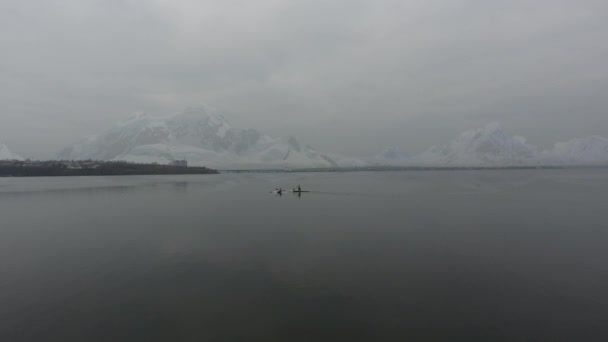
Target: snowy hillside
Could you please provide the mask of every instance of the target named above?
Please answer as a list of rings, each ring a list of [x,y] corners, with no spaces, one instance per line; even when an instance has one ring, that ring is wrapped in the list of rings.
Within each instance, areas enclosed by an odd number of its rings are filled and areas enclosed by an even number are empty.
[[[429,165],[470,166],[502,166],[535,165],[539,162],[539,154],[536,148],[527,144],[523,137],[509,135],[496,123],[492,123],[483,128],[472,130],[465,132],[448,145],[433,147],[415,157],[414,163]]]
[[[5,145],[1,143],[0,144],[0,160],[22,160],[24,159],[20,156],[14,153]]]
[[[206,107],[190,108],[176,115],[166,118],[152,118],[143,114],[138,114],[118,123],[107,131],[83,143],[66,148],[58,157],[65,159],[126,160],[137,162],[150,162],[167,163],[174,160],[185,159],[191,164],[218,168],[313,167],[362,166],[362,162],[356,159],[321,153],[308,146],[303,146],[294,138],[274,138],[252,129],[239,130],[232,128],[222,115],[213,109]]]
[[[552,150],[544,152],[545,157],[563,164],[608,164],[608,139],[600,136],[589,136],[591,137],[575,139],[565,142],[556,143]]]
[[[465,167],[474,166],[493,167],[555,165],[608,165],[608,139],[600,136],[591,136],[586,138],[576,139],[566,142],[556,143],[552,149],[543,151],[526,143],[526,138],[511,135],[504,131],[498,123],[492,123],[480,129],[469,130],[463,133],[451,143],[440,146],[434,146],[419,154],[409,155],[394,148],[389,148],[370,159],[374,165],[397,166],[461,166]]]

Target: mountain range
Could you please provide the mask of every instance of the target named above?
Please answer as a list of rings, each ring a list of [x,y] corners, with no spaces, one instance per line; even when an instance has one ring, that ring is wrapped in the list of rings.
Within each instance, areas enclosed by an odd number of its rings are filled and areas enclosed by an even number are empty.
[[[535,146],[528,144],[524,137],[510,135],[497,123],[492,123],[482,128],[470,130],[465,132],[448,144],[434,146],[421,153],[412,155],[401,152],[395,148],[389,148],[371,159],[375,165],[409,166],[479,166],[494,167],[549,165],[608,165],[608,139],[596,136],[556,143],[551,150],[542,150]]]
[[[542,150],[535,146],[528,144],[525,138],[509,134],[497,123],[491,123],[482,128],[466,131],[447,144],[434,146],[418,154],[404,152],[393,146],[370,158],[364,159],[352,158],[330,153],[324,153],[301,143],[293,137],[272,137],[254,129],[236,129],[216,110],[206,105],[187,109],[177,114],[160,118],[137,114],[117,123],[107,130],[80,143],[67,147],[58,155],[58,159],[71,160],[122,160],[136,162],[165,164],[177,160],[186,160],[192,165],[223,169],[266,168],[305,168],[377,166],[447,166],[456,167],[479,166],[491,167],[553,165],[608,165],[608,138],[594,136],[557,143],[550,149]],[[12,159],[19,160],[24,159],[0,143],[0,160]]]
[[[144,114],[138,114],[118,123],[105,132],[86,141],[66,148],[59,155],[59,159],[122,160],[149,163],[153,162],[162,163],[185,159],[191,164],[225,169],[230,168],[270,168],[342,167],[365,166],[362,161],[333,154],[322,153],[307,145],[302,145],[293,137],[275,138],[253,129],[234,129],[223,116],[213,108],[203,106],[189,109],[175,115],[163,118],[153,118]]]

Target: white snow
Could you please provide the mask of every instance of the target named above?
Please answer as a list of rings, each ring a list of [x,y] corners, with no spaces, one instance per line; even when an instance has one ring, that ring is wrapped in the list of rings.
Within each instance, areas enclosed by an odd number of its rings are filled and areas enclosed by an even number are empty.
[[[376,165],[399,166],[483,166],[487,167],[557,165],[608,165],[608,139],[599,136],[595,136],[558,143],[550,150],[540,151],[537,147],[529,145],[524,137],[510,135],[497,123],[492,123],[482,128],[467,131],[447,145],[434,146],[419,154],[409,155],[394,148],[389,148],[372,158],[372,162]]]
[[[14,153],[5,145],[1,143],[0,144],[0,160],[24,160],[24,158]]]
[[[555,144],[553,149],[544,153],[547,157],[555,160],[561,163],[570,164],[603,164],[608,163],[608,139],[600,136],[589,136],[591,137],[574,139],[567,142],[559,142]]]
[[[356,167],[372,165],[403,166],[483,166],[490,167],[513,166],[608,164],[608,139],[597,136],[557,143],[552,150],[542,151],[526,142],[525,138],[508,134],[497,122],[481,128],[466,131],[449,144],[434,146],[419,154],[409,154],[391,146],[367,162],[354,158],[320,152],[309,146],[301,145],[294,137],[276,138],[264,134],[254,129],[235,129],[216,111],[208,106],[188,108],[179,114],[164,118],[152,118],[144,114],[137,114],[118,123],[107,131],[81,143],[67,148],[60,155],[60,159],[127,160],[131,161],[167,163],[179,159],[186,159],[190,164],[220,168],[295,168],[318,167]],[[0,144],[0,159],[19,157],[13,154],[4,146]]]
[[[121,122],[93,139],[77,145],[66,148],[60,155],[61,159],[127,160],[137,162],[149,162],[165,163],[179,159],[187,159],[190,165],[199,165],[217,168],[316,167],[339,166],[364,166],[363,162],[353,158],[323,154],[309,147],[301,149],[295,139],[274,138],[252,129],[238,130],[231,127],[221,114],[206,106],[187,109],[171,117],[154,119],[144,115],[137,115]]]
[[[472,166],[505,166],[536,165],[538,162],[538,158],[539,153],[536,147],[528,145],[523,137],[513,136],[506,133],[498,123],[491,123],[483,128],[466,131],[448,145],[439,146],[435,146],[416,156],[412,160],[412,162],[423,165]]]

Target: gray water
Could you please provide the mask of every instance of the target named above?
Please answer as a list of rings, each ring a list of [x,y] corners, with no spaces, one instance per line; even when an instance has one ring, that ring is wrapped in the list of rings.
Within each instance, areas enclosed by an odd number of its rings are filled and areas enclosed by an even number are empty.
[[[608,172],[604,170],[514,170],[510,171],[454,171],[253,174],[174,176],[0,179],[0,341],[541,341],[604,341],[608,339]],[[298,197],[290,193],[279,197],[268,192],[278,186],[292,187],[298,184],[313,192]]]

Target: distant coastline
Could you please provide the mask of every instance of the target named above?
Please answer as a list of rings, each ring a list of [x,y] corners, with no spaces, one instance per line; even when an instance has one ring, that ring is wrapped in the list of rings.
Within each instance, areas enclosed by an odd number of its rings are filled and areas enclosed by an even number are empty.
[[[381,166],[347,167],[290,168],[246,169],[223,169],[217,170],[205,167],[188,166],[186,161],[176,161],[172,164],[144,163],[138,163],[123,161],[66,160],[31,161],[11,160],[0,160],[0,177],[45,177],[80,176],[109,176],[132,175],[192,175],[230,173],[287,173],[310,172],[372,172],[395,171],[460,171],[491,170],[546,170],[582,168],[597,168],[608,169],[608,165],[532,165],[510,166]]]
[[[110,176],[133,175],[187,175],[218,174],[219,171],[204,167],[189,167],[183,164],[177,163],[173,165],[153,164],[134,163],[122,161],[94,161],[90,160],[80,161],[55,160],[43,161],[5,161],[0,161],[0,177],[45,177],[78,176]]]
[[[285,169],[220,169],[220,173],[286,173],[309,172],[372,172],[395,171],[464,171],[487,170],[545,170],[568,169],[582,169],[586,168],[597,169],[608,169],[608,165],[542,165],[540,166],[451,166],[378,166],[356,167],[341,167],[333,168],[329,167],[321,168],[307,168]]]

